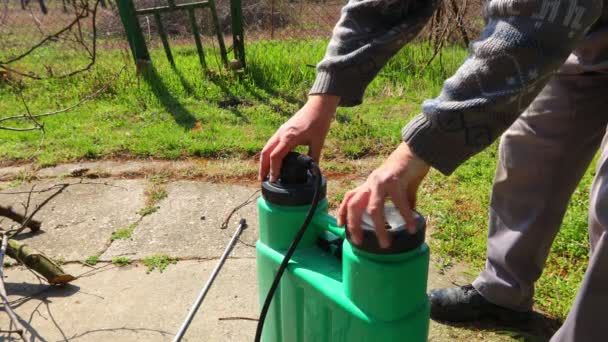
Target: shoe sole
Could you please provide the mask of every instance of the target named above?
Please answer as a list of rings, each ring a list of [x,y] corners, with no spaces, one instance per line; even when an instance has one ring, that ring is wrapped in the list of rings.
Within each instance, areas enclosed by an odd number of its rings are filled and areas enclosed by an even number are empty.
[[[442,322],[450,322],[459,323],[484,320],[493,320],[502,323],[521,323],[530,319],[530,312],[519,312],[502,308],[497,306],[491,310],[493,311],[486,310],[469,312],[468,314],[463,314],[463,310],[453,310],[447,311],[444,309],[442,313],[433,313],[431,310],[431,319]]]

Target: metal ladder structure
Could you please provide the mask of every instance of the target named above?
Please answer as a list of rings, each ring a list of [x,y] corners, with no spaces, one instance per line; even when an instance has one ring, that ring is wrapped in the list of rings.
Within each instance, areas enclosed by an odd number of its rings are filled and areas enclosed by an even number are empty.
[[[197,9],[208,9],[211,13],[213,27],[216,33],[222,62],[225,66],[229,66],[228,55],[220,25],[214,0],[206,0],[176,5],[175,0],[166,0],[168,5],[141,9],[136,9],[133,0],[117,0],[119,12],[132,53],[133,57],[138,68],[144,64],[148,64],[152,61],[139,23],[138,16],[153,15],[167,58],[171,65],[175,67],[175,62],[163,24],[161,14],[176,11],[187,11],[201,66],[206,69],[207,65],[199,28],[195,15]],[[244,35],[241,4],[240,0],[231,0],[230,8],[231,12],[233,42],[232,51],[239,67],[245,67]]]

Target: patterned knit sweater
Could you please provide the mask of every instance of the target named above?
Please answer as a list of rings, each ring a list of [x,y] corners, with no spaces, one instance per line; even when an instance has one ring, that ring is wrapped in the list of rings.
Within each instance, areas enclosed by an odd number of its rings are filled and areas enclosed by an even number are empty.
[[[608,73],[608,20],[598,24],[607,18],[608,0],[488,0],[485,7],[486,26],[479,39],[470,44],[470,55],[453,76],[446,80],[438,97],[425,101],[422,105],[422,113],[414,118],[402,131],[402,140],[407,142],[417,155],[444,174],[449,174],[462,163],[489,145],[507,129],[537,95],[562,64],[571,72],[582,72],[603,66]],[[437,0],[351,0],[343,9],[341,17],[335,28],[324,58],[317,66],[317,77],[310,93],[337,95],[341,97],[340,106],[360,105],[366,87],[391,57],[416,36],[431,16],[437,4]],[[576,48],[584,44],[591,35],[604,46],[586,46],[588,58],[576,52]],[[577,64],[577,57],[584,62]]]

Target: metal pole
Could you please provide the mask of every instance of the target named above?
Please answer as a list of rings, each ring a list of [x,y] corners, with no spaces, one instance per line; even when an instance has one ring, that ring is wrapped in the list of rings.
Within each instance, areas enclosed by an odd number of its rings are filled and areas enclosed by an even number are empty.
[[[161,17],[159,12],[154,12],[154,16],[156,23],[158,32],[161,38],[162,43],[168,60],[173,67],[175,67],[175,63],[174,60],[169,44],[167,35],[164,29]]]
[[[137,64],[139,60],[150,61],[150,57],[143,34],[141,30],[137,16],[135,7],[132,0],[118,0],[117,3],[119,12],[132,53]]]
[[[216,8],[215,4],[215,0],[209,0],[209,5],[211,12],[214,27],[218,41],[222,61],[225,67],[228,63],[227,56],[227,51],[224,42],[223,34],[220,26]]]
[[[199,295],[191,309],[186,319],[183,323],[178,332],[172,342],[179,342],[187,330],[198,309],[202,303],[212,284],[238,239],[243,230],[247,227],[246,219],[241,219],[237,228],[232,238],[228,244],[216,266]]]
[[[195,10],[194,8],[189,8],[188,11],[192,29],[192,31],[195,41],[200,63],[204,70],[207,68],[205,58],[204,52],[200,36],[198,25],[196,21]]]
[[[230,3],[232,23],[233,41],[234,58],[241,62],[242,67],[245,68],[245,55],[244,38],[243,21],[241,0],[231,0]]]

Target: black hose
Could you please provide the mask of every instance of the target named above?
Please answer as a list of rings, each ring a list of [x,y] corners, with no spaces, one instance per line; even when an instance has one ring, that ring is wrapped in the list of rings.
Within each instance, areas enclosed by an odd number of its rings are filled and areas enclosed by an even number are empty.
[[[321,171],[316,163],[311,162],[310,166],[314,171],[315,180],[314,187],[314,193],[311,206],[305,218],[294,239],[289,247],[279,268],[267,295],[261,311],[257,326],[255,338],[255,342],[260,342],[265,321],[269,308],[282,276],[290,260],[309,225],[313,217],[319,202],[320,198],[322,179]]]

